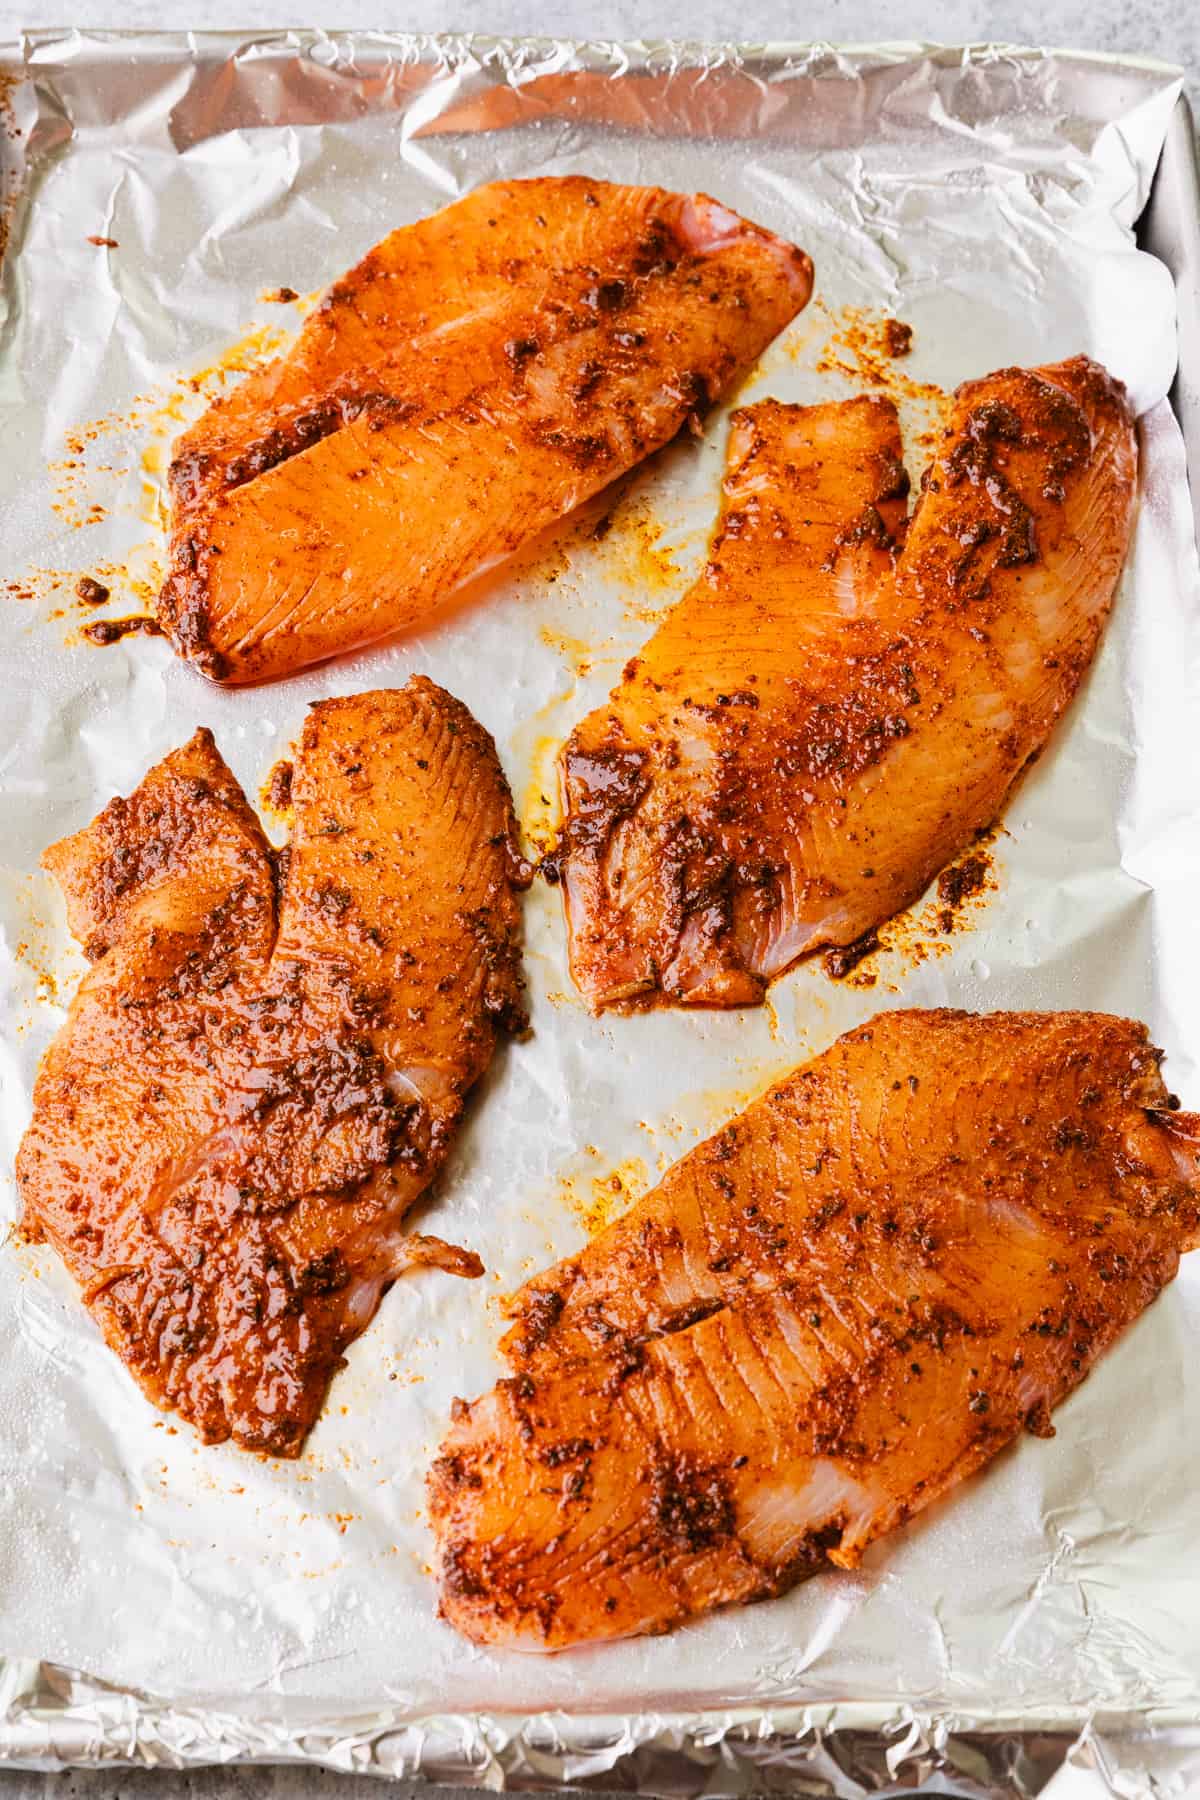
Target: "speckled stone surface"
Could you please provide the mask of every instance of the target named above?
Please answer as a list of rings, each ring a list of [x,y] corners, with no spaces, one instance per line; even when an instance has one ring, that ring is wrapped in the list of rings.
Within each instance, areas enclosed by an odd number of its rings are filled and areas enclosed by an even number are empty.
[[[327,1800],[405,1800],[412,1793],[420,1800],[466,1800],[478,1790],[434,1789],[427,1784],[385,1783],[374,1777],[341,1775],[300,1767],[283,1765],[275,1767],[212,1768],[193,1772],[163,1772],[145,1769],[89,1770],[48,1773],[5,1771],[0,1776],[4,1800]]]
[[[314,11],[313,21],[329,29],[385,24],[391,29],[428,32],[459,31],[612,39],[672,37],[715,41],[828,39],[852,43],[898,37],[964,43],[984,40],[1047,44],[1153,56],[1185,65],[1193,108],[1200,116],[1200,7],[1189,0],[1143,0],[1134,8],[1119,0],[925,0],[903,9],[856,0],[742,0],[732,9],[725,0],[483,0],[411,0],[385,18],[369,5],[330,0]],[[0,1800],[312,1800],[332,1794],[339,1800],[369,1800],[381,1791],[378,1781],[286,1767],[175,1773],[141,1770],[71,1772],[59,1775],[0,1770]],[[55,23],[97,27],[258,29],[297,23],[306,9],[274,0],[102,0],[0,0],[0,38],[11,41],[23,25],[40,24],[48,12]],[[431,1790],[398,1783],[390,1791],[427,1793]]]

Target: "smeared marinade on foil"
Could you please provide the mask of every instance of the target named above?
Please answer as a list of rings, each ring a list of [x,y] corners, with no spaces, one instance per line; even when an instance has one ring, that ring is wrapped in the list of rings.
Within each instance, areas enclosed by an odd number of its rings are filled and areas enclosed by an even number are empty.
[[[1170,281],[1130,241],[1178,82],[1167,72],[1033,53],[769,52],[765,56],[431,43],[363,36],[107,42],[30,38],[13,98],[26,168],[5,275],[4,368],[5,468],[9,680],[3,693],[5,1124],[12,1153],[43,1049],[77,976],[49,887],[28,877],[46,843],[75,831],[201,724],[212,729],[245,793],[300,735],[306,703],[427,674],[457,694],[495,738],[527,832],[551,815],[553,756],[698,573],[718,495],[727,415],[640,467],[617,498],[534,544],[473,604],[407,640],[264,689],[230,695],[196,680],[162,641],[135,634],[99,651],[50,616],[84,573],[110,589],[113,617],[143,613],[164,573],[143,487],[165,476],[164,446],[203,411],[202,378],[234,338],[292,323],[271,293],[318,291],[392,230],[489,181],[565,174],[707,194],[814,255],[823,296],[765,351],[728,401],[806,405],[891,390],[907,443],[933,431],[944,391],[992,366],[1036,366],[1085,352],[1125,383],[1141,423],[1141,502],[1129,564],[1094,670],[1011,807],[976,896],[923,896],[941,954],[911,957],[904,929],[836,984],[810,962],[773,983],[766,1005],[734,1018],[666,1011],[606,1024],[579,1006],[563,957],[560,896],[537,887],[526,902],[531,1038],[495,1063],[435,1199],[438,1234],[480,1250],[490,1306],[473,1283],[400,1283],[387,1299],[300,1458],[272,1467],[160,1425],[98,1342],[53,1257],[33,1246],[5,1257],[0,1285],[13,1322],[0,1375],[15,1554],[4,1558],[9,1630],[21,1654],[83,1675],[14,1675],[4,1744],[55,1756],[285,1754],[474,1777],[594,1776],[617,1763],[699,1789],[719,1758],[770,1781],[786,1767],[855,1784],[957,1770],[1023,1787],[1045,1776],[1047,1736],[1009,1780],[995,1733],[1050,1732],[1060,1758],[1086,1712],[1183,1721],[1197,1677],[1186,1445],[1200,1421],[1189,1352],[1198,1308],[1186,1260],[1177,1280],[1062,1409],[1056,1444],[1020,1447],[862,1564],[737,1615],[588,1655],[589,1716],[571,1662],[471,1652],[431,1617],[431,1536],[419,1489],[453,1397],[493,1382],[502,1297],[583,1243],[561,1171],[645,1168],[648,1186],[786,1073],[885,1006],[1088,1007],[1146,1020],[1182,1095],[1194,1093],[1194,763],[1195,561],[1178,435],[1164,401],[1172,366]],[[160,395],[155,464],[145,468],[147,420],[80,439],[70,519],[54,511],[53,462],[82,424]],[[904,358],[871,349],[889,319],[912,327]],[[170,1643],[145,1629],[170,1598]]]

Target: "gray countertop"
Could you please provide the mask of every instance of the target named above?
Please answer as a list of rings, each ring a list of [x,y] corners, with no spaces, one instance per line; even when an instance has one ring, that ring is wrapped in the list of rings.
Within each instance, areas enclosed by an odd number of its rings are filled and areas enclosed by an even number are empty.
[[[465,1800],[476,1791],[445,1788],[432,1791],[427,1784],[383,1783],[376,1777],[342,1775],[283,1765],[274,1767],[213,1768],[194,1771],[167,1772],[145,1769],[89,1770],[54,1773],[8,1771],[0,1775],[5,1800],[326,1800],[389,1800],[412,1793],[438,1800]]]
[[[93,26],[259,29],[300,22],[309,9],[327,29],[386,24],[389,28],[429,32],[450,30],[613,39],[674,37],[727,41],[734,32],[745,41],[827,39],[852,42],[898,37],[956,42],[999,40],[1142,54],[1185,64],[1193,106],[1200,115],[1200,9],[1180,0],[1146,0],[1134,9],[1121,0],[931,0],[901,13],[863,0],[810,0],[803,8],[777,0],[742,0],[734,12],[721,0],[560,0],[412,0],[385,20],[366,6],[341,0],[316,9],[282,5],[280,0],[205,0],[203,5],[161,0],[60,0],[52,9],[46,0],[0,0],[0,35],[10,40],[23,26],[47,22]],[[4,1800],[151,1800],[307,1800],[336,1791],[337,1800],[378,1794],[380,1784],[366,1777],[344,1777],[285,1767],[170,1773],[153,1770],[74,1772],[59,1775],[3,1771]]]

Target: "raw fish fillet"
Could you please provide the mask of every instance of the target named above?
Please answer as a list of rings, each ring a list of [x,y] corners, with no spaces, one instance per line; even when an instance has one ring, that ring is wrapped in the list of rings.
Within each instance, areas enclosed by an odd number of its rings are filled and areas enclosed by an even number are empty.
[[[525,1286],[504,1351],[515,1373],[469,1407],[461,1402],[429,1481],[444,1618],[480,1644],[535,1651],[667,1629],[718,1606],[766,1598],[831,1565],[852,1568],[872,1542],[940,1499],[1024,1431],[1053,1437],[1050,1414],[1168,1282],[1200,1232],[1200,1116],[1176,1112],[1143,1026],[1102,1014],[883,1013],[802,1067],[670,1170],[658,1187],[581,1251]]]
[[[177,443],[170,478],[173,506],[170,571],[159,601],[159,619],[180,652],[210,677],[230,684],[267,680],[424,623],[457,592],[674,436],[728,389],[810,297],[813,270],[805,254],[707,198],[567,177],[493,184],[384,240],[330,290],[289,354],[211,408]]]
[[[621,686],[574,731],[562,755],[565,822],[553,871],[562,876],[575,982],[594,1009],[618,1003],[730,1006],[758,1003],[770,981],[812,950],[851,945],[919,896],[933,876],[999,816],[1015,780],[1042,749],[1087,672],[1108,615],[1129,542],[1136,494],[1137,438],[1122,388],[1094,363],[1081,358],[1038,370],[1008,369],[963,386],[910,523],[896,409],[882,397],[803,407],[768,401],[734,414],[720,524],[707,569],[625,671]]]
[[[293,771],[295,828],[278,859],[206,730],[156,765],[129,799],[114,799],[90,826],[45,853],[66,898],[71,928],[92,963],[36,1078],[33,1119],[17,1158],[26,1232],[54,1243],[106,1338],[156,1406],[179,1411],[209,1443],[226,1439],[280,1456],[297,1455],[350,1341],[368,1325],[383,1291],[407,1265],[432,1261],[467,1276],[482,1272],[477,1256],[404,1231],[403,1217],[443,1164],[469,1090],[487,1067],[501,1031],[522,1028],[512,803],[491,740],[461,704],[421,677],[404,688],[322,701],[309,711]]]

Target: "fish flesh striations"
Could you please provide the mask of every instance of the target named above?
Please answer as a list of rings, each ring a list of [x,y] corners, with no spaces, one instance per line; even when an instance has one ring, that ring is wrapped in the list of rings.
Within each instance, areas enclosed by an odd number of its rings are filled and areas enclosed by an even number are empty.
[[[213,679],[229,683],[262,682],[421,624],[463,588],[663,444],[725,392],[809,299],[813,274],[807,255],[706,197],[567,177],[494,183],[382,241],[326,294],[290,353],[214,404],[176,443],[170,474],[172,514],[169,570],[157,614],[177,650]]]
[[[1039,370],[1008,369],[963,386],[910,521],[896,407],[880,396],[804,407],[767,401],[734,414],[720,522],[707,569],[626,670],[619,688],[574,730],[561,759],[566,821],[549,871],[562,879],[574,978],[593,1009],[619,1004],[733,1006],[759,1003],[768,983],[809,951],[852,945],[919,896],[933,876],[998,817],[1019,774],[1038,755],[1091,665],[1129,545],[1137,482],[1136,433],[1122,387],[1083,357]]]
[[[581,1251],[524,1286],[503,1348],[514,1374],[455,1416],[429,1480],[444,1617],[478,1643],[534,1651],[667,1629],[718,1606],[772,1596],[822,1569],[855,1567],[869,1544],[937,1501],[1024,1431],[1053,1437],[1050,1414],[1176,1273],[1180,1254],[1200,1242],[1200,1116],[1176,1112],[1143,1026],[1098,1013],[883,1013],[803,1066],[671,1169],[657,1187]]]
[[[491,740],[461,704],[419,676],[403,688],[322,701],[309,710],[294,765],[292,841],[278,858],[206,730],[154,767],[136,790],[44,856],[66,897],[70,927],[92,962],[36,1078],[33,1117],[17,1158],[26,1232],[59,1251],[105,1337],[156,1406],[179,1411],[209,1443],[226,1439],[279,1456],[298,1455],[348,1343],[366,1327],[386,1286],[408,1265],[433,1262],[464,1276],[482,1272],[477,1256],[405,1230],[403,1217],[443,1164],[469,1090],[488,1065],[500,1033],[523,1029],[517,887],[529,874],[516,856],[510,795]]]

